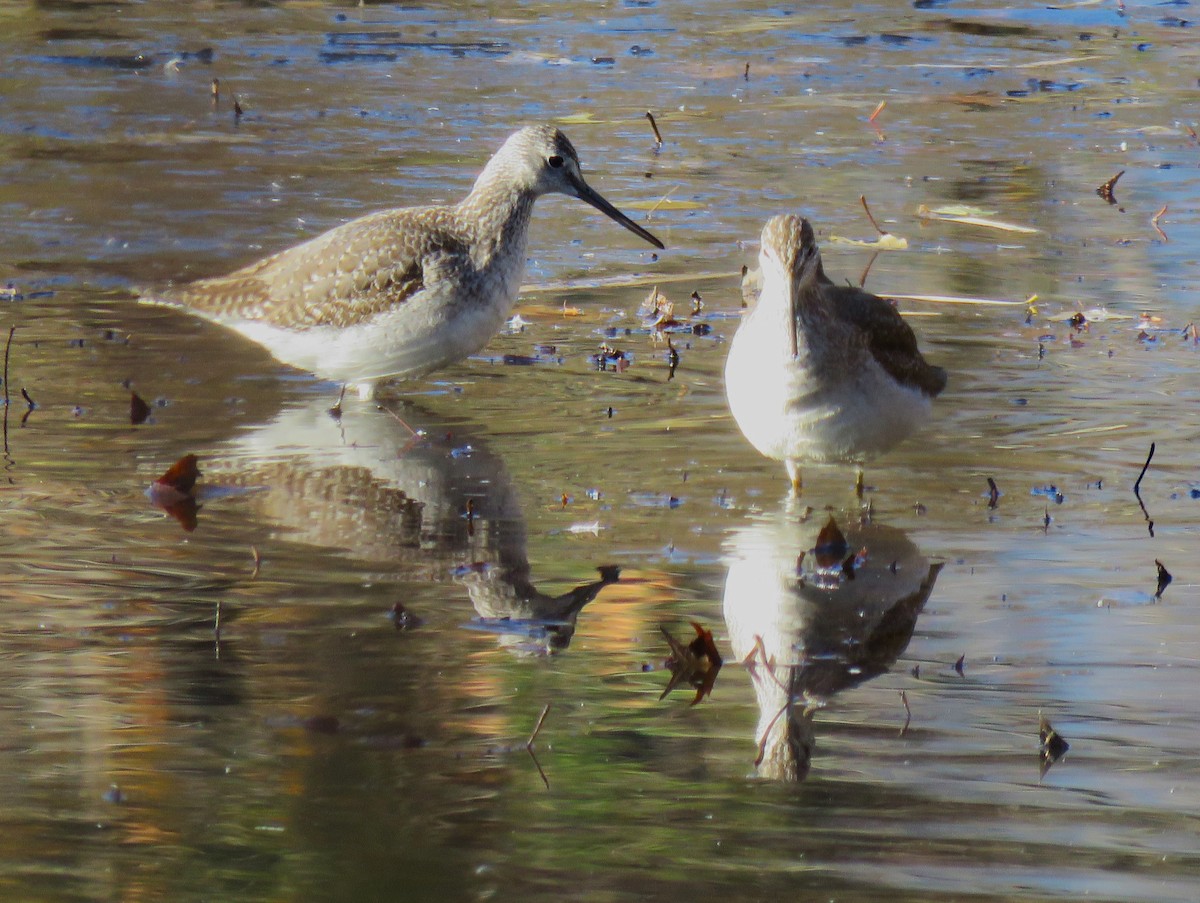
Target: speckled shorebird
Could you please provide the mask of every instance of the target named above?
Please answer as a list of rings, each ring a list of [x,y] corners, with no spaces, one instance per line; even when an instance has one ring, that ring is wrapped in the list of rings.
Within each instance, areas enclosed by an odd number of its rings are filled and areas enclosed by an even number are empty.
[[[265,347],[278,360],[322,377],[357,386],[361,396],[370,397],[381,379],[418,377],[462,359],[483,347],[504,323],[515,300],[524,273],[528,225],[535,200],[545,194],[560,193],[583,200],[656,247],[665,247],[656,237],[624,215],[585,182],[576,151],[565,135],[553,126],[541,125],[515,131],[486,165],[466,199],[456,205],[397,208],[369,214],[225,276],[201,280],[145,297],[146,302],[177,306],[236,331]]]
[[[860,289],[833,284],[825,274],[811,224],[797,215],[770,218],[762,231],[760,255],[763,286],[757,304],[746,314],[733,339],[725,371],[727,398],[735,419],[747,439],[764,455],[784,462],[795,493],[800,491],[802,463],[853,463],[859,466],[857,489],[862,492],[862,464],[903,440],[929,417],[932,399],[944,389],[947,378],[944,369],[928,364],[919,352],[914,334],[890,302]]]

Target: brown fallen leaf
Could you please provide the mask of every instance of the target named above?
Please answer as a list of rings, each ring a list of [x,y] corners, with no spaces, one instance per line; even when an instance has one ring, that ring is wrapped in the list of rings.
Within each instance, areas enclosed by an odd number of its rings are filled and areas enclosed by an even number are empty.
[[[1096,193],[1111,205],[1117,204],[1114,193],[1115,186],[1119,179],[1124,175],[1125,171],[1123,169],[1096,189]]]
[[[174,517],[186,532],[193,532],[197,525],[200,507],[193,493],[196,482],[200,475],[197,456],[189,454],[180,459],[160,477],[151,483],[147,493],[152,504]]]
[[[131,393],[130,412],[131,425],[139,425],[145,423],[148,419],[151,413],[151,407],[139,396],[135,393]]]
[[[660,629],[671,648],[671,655],[664,664],[671,672],[671,679],[659,698],[663,699],[679,684],[686,683],[697,691],[690,705],[694,706],[711,692],[723,662],[713,639],[712,633],[697,622],[691,622],[697,636],[686,646],[666,629],[660,625]]]

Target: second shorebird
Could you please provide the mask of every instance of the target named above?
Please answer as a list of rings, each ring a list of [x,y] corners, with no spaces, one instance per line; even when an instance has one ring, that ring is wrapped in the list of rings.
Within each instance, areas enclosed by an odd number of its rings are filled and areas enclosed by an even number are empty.
[[[534,201],[545,194],[560,193],[583,200],[654,246],[665,247],[656,237],[624,215],[585,182],[575,149],[563,133],[551,125],[526,127],[514,133],[488,162],[466,199],[456,205],[397,208],[366,215],[226,276],[204,279],[142,298],[147,302],[176,306],[234,330],[264,346],[278,360],[322,377],[358,387],[361,396],[370,397],[379,380],[417,377],[460,360],[482,348],[502,327],[515,301],[524,271],[528,227]]]
[[[745,436],[764,455],[784,462],[795,493],[801,489],[802,463],[853,463],[859,465],[858,492],[862,494],[862,463],[899,443],[930,417],[932,399],[946,387],[946,371],[924,361],[913,333],[890,302],[857,288],[834,285],[825,274],[811,224],[800,216],[788,215],[770,218],[761,234],[762,291],[757,303],[745,316],[732,341],[724,375],[731,412]]]

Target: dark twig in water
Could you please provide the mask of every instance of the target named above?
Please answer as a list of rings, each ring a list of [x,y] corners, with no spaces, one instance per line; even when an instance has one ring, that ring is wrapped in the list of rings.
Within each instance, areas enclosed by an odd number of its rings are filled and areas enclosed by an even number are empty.
[[[997,509],[1000,492],[997,485],[992,477],[988,477],[987,481],[989,489],[989,494],[988,509]]]
[[[9,385],[9,363],[11,346],[16,325],[12,325],[10,329],[7,340],[4,358],[3,380],[4,396],[3,435],[5,457],[10,457],[8,438],[8,416],[10,404]]]
[[[750,64],[748,61],[745,65],[744,74],[744,80],[748,82],[750,75]]]
[[[1119,172],[1096,189],[1096,193],[1111,205],[1115,205],[1117,202],[1114,193],[1115,186],[1119,179],[1124,175],[1125,171],[1123,170]]]
[[[548,702],[544,707],[526,744],[526,748],[531,748],[541,730],[552,705]]]
[[[1139,496],[1140,484],[1150,464],[1156,449],[1156,443],[1152,442],[1149,451],[1146,461],[1133,487],[1134,494]]]
[[[662,148],[664,142],[652,112],[648,111],[647,110],[646,115],[652,129],[656,143],[656,147]]]
[[[1165,243],[1169,242],[1169,238],[1161,228],[1159,224],[1160,219],[1167,213],[1168,205],[1164,205],[1151,219],[1151,224],[1160,237]]]
[[[860,277],[859,284],[859,288],[865,288],[865,283],[872,267],[879,255],[879,251],[875,251],[868,261]]]
[[[533,749],[533,744],[542,727],[550,709],[550,705],[548,702],[544,707],[526,744],[525,748],[533,761],[542,780],[547,790],[550,790],[550,784],[548,778],[539,762]]]
[[[907,697],[906,691],[900,689],[899,694],[906,713],[906,720],[899,734],[900,737],[905,736],[911,722],[912,714],[910,706]]]
[[[881,237],[889,234],[881,228],[871,212],[870,208],[864,195],[860,195],[860,202],[869,220]]]
[[[1172,575],[1168,572],[1160,560],[1155,559],[1155,563],[1157,570],[1157,585],[1156,592],[1154,597],[1156,600],[1161,599],[1163,593],[1173,579]]]
[[[1151,518],[1145,505],[1140,495],[1140,484],[1150,464],[1155,452],[1156,444],[1152,442],[1147,459],[1134,485],[1133,490],[1148,526],[1149,534],[1153,539],[1154,535],[1154,522]]]

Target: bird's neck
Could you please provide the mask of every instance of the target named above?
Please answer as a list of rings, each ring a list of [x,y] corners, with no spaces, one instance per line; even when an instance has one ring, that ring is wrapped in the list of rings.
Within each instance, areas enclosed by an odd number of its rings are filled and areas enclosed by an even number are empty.
[[[473,254],[477,266],[484,269],[497,259],[516,254],[523,263],[528,225],[537,195],[530,189],[516,187],[499,179],[489,179],[486,169],[468,196],[457,206],[463,222],[469,224],[473,234]]]

